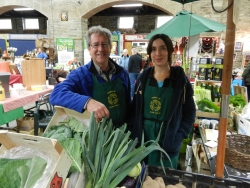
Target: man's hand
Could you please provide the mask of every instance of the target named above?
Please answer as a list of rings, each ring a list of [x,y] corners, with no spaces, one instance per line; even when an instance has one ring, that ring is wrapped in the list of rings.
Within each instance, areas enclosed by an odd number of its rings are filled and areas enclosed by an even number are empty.
[[[87,106],[87,112],[88,110],[91,114],[94,110],[95,114],[95,117],[98,122],[99,122],[103,119],[101,118],[107,117],[111,116],[110,115],[108,110],[105,105],[93,99],[90,99],[88,102],[86,108]]]

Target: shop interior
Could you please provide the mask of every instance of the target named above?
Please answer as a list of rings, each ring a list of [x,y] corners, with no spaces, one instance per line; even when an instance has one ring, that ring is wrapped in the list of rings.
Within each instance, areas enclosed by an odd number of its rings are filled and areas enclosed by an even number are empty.
[[[181,184],[191,188],[195,183],[197,187],[223,187],[233,186],[238,187],[250,187],[250,168],[249,164],[250,154],[249,146],[250,140],[250,100],[247,86],[242,75],[245,70],[249,68],[250,60],[250,40],[243,37],[235,40],[231,66],[237,61],[239,66],[232,67],[232,71],[224,75],[229,62],[225,62],[226,47],[226,30],[212,34],[207,32],[197,35],[178,37],[171,37],[174,49],[172,56],[172,66],[178,66],[182,67],[193,88],[196,111],[194,126],[188,137],[182,141],[179,163],[177,171],[169,168],[165,171],[154,166],[146,165],[142,161],[138,166],[134,164],[139,173],[133,176],[133,187],[140,188],[146,177],[150,175],[153,179],[157,177],[163,177],[163,182],[170,184]],[[13,34],[5,33],[0,35],[0,158],[5,150],[9,150],[16,145],[30,146],[34,150],[38,144],[42,151],[50,150],[57,162],[53,174],[60,170],[61,184],[65,184],[73,178],[79,188],[83,185],[82,181],[87,175],[83,173],[85,169],[81,156],[69,156],[65,150],[64,145],[52,139],[44,139],[41,135],[54,125],[63,123],[70,127],[70,121],[77,125],[71,129],[77,129],[81,126],[86,128],[90,123],[91,113],[80,114],[72,110],[57,106],[51,106],[49,98],[55,86],[60,83],[58,75],[69,74],[76,69],[87,64],[91,59],[85,43],[83,45],[84,51],[80,57],[76,53],[76,40],[61,38],[61,41],[52,41],[48,34]],[[136,48],[142,59],[142,66],[148,61],[147,47],[149,40],[145,37],[150,33],[125,33],[118,31],[112,31],[112,42],[110,58],[118,63],[125,48],[130,56],[132,48]],[[225,152],[224,177],[217,179],[216,174],[216,159],[218,155],[220,128],[223,124],[226,128],[225,143]],[[230,79],[229,93],[225,96],[223,81],[229,75]],[[37,58],[39,47],[47,55],[45,59]],[[99,146],[97,138],[96,144],[84,142],[81,147],[88,147]],[[98,134],[99,126],[95,125],[95,129],[91,130]],[[224,111],[225,99],[229,101]],[[123,133],[119,136],[128,137],[127,133]],[[222,117],[221,112],[228,112],[226,114]],[[91,164],[87,170],[93,170]],[[19,136],[14,137],[13,132]],[[139,152],[134,158],[140,156]],[[52,180],[58,178],[53,176]],[[43,183],[39,182],[46,187]]]

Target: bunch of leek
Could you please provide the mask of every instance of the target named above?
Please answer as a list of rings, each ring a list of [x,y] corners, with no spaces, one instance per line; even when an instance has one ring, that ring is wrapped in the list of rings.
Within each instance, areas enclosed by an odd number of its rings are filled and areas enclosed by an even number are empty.
[[[129,138],[130,132],[126,132],[126,124],[125,124],[119,128],[114,128],[112,124],[112,120],[106,120],[105,118],[99,123],[97,123],[94,117],[94,113],[92,113],[90,120],[89,128],[84,130],[82,138],[83,157],[85,172],[85,178],[87,179],[86,188],[115,188],[128,174],[134,167],[150,153],[154,150],[158,150],[164,153],[169,157],[165,152],[158,144],[160,133],[155,141],[150,141],[141,145],[140,147],[136,148],[138,141],[137,139],[133,140]]]

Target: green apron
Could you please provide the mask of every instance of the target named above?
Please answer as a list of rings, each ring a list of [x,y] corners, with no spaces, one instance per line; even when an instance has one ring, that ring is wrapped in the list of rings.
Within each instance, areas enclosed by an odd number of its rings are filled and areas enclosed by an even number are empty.
[[[98,83],[96,76],[93,76],[94,83],[93,90],[93,99],[94,99],[104,104],[108,109],[110,114],[110,119],[111,117],[114,126],[118,127],[125,123],[126,117],[127,108],[126,104],[125,91],[124,87],[120,79],[118,79],[108,82],[102,83]]]
[[[156,140],[158,133],[159,133],[162,122],[165,121],[170,110],[170,106],[173,96],[173,89],[171,85],[171,84],[167,87],[157,87],[149,86],[149,80],[151,79],[147,78],[146,86],[144,94],[144,124],[145,142],[151,140]],[[149,165],[161,166],[160,159],[164,154],[163,154],[159,151],[153,151],[147,156],[146,163]],[[162,148],[163,145],[163,141],[166,128],[167,127],[163,125],[161,132],[159,143]],[[176,156],[171,158],[171,163],[172,161],[173,168],[177,169],[178,159],[178,155]],[[171,167],[171,164],[168,158],[161,158],[163,159],[163,163],[165,167]]]

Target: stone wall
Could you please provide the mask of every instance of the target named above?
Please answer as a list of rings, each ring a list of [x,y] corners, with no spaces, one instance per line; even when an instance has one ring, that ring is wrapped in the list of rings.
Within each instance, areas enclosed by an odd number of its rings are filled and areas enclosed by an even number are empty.
[[[44,1],[36,0],[1,0],[0,10],[0,14],[9,10],[13,9],[14,6],[24,6],[33,8],[45,15],[48,19],[48,34],[52,40],[52,45],[55,45],[56,38],[69,37],[75,39],[76,49],[75,55],[81,60],[83,60],[83,49],[84,35],[90,25],[97,25],[101,24],[111,30],[117,30],[117,22],[116,24],[117,16],[110,19],[108,16],[106,21],[104,18],[92,17],[98,12],[122,1],[123,0],[80,0],[79,3],[75,0],[42,0]],[[221,13],[217,13],[212,9],[211,0],[200,0],[193,3],[186,4],[184,8],[198,15],[226,24],[227,16],[227,12]],[[241,41],[250,40],[250,24],[249,20],[250,12],[250,0],[237,0],[233,2],[241,3],[239,15],[239,21],[236,27],[236,41]],[[171,15],[174,15],[183,8],[181,4],[170,0],[158,0],[154,1],[148,0],[137,0],[137,2],[142,2],[142,3],[162,10]],[[137,16],[138,24],[137,33],[149,33],[154,29],[155,19],[153,16]],[[215,8],[219,10],[225,9],[229,0],[213,0]],[[242,62],[241,53],[237,51],[237,60],[234,62],[233,67],[241,67]],[[60,16],[62,12],[67,12],[69,17],[68,21],[61,21]],[[201,36],[213,35],[211,36],[221,36],[221,33],[211,33],[201,34]],[[21,33],[23,32],[18,29],[20,24],[17,24],[17,31]],[[225,42],[225,31],[222,35],[222,38]]]
[[[94,16],[89,19],[89,26],[101,25],[102,26],[108,28],[112,31],[120,31],[122,34],[123,30],[122,29],[118,29],[118,21],[119,17],[117,16]],[[155,21],[157,17],[157,16],[148,15],[142,16],[135,15],[134,17],[137,27],[133,28],[136,30],[136,33],[148,33],[153,30],[154,30],[155,26]]]

